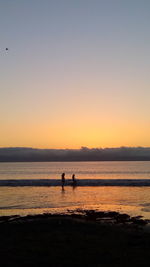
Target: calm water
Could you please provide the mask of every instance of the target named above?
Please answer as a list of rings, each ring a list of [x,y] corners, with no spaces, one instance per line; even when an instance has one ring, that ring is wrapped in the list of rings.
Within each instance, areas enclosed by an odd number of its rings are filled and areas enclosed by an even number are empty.
[[[85,186],[82,187],[78,186],[76,188],[66,187],[63,191],[60,186],[54,187],[56,186],[47,187],[49,186],[34,186],[26,187],[22,186],[16,187],[4,186],[0,186],[0,215],[17,214],[25,215],[26,214],[34,214],[36,213],[65,211],[68,209],[83,208],[103,210],[114,210],[122,212],[126,212],[132,215],[142,215],[146,218],[150,218],[150,186],[145,186]],[[122,179],[120,180],[131,179],[146,180],[150,179],[150,162],[44,162],[42,163],[0,163],[0,180],[19,180],[26,179],[24,180],[43,179],[58,179],[59,181],[62,172],[66,172],[66,179],[70,179],[73,172],[79,180],[84,179]]]

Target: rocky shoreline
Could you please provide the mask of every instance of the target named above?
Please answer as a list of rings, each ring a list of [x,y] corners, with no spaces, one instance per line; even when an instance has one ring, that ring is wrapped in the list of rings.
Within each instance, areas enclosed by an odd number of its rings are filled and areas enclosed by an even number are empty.
[[[131,217],[126,214],[121,214],[117,212],[102,212],[91,210],[78,210],[74,211],[69,211],[65,214],[52,214],[30,215],[24,217],[16,216],[0,216],[0,244],[1,266],[22,266],[20,267],[29,266],[95,266],[129,266],[147,266],[149,262],[150,233],[144,231],[145,226],[150,222],[139,217]]]

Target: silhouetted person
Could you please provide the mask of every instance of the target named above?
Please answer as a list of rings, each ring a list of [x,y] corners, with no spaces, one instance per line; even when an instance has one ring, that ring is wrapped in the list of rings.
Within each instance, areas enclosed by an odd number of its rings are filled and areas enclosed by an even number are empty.
[[[62,183],[62,187],[64,187],[65,181],[65,173],[62,173],[61,177]]]
[[[73,184],[71,185],[76,186],[76,181],[75,174],[72,175],[72,180]]]
[[[75,174],[73,174],[72,176],[72,180],[74,183],[75,179]]]

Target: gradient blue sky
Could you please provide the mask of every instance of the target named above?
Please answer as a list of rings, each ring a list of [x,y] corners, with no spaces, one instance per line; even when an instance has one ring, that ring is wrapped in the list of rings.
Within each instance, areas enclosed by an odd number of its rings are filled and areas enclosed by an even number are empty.
[[[150,146],[150,10],[150,0],[53,0],[0,0],[0,126],[0,146],[25,146],[55,148],[78,148],[82,146],[94,147],[135,146]],[[7,46],[9,51],[4,51]]]

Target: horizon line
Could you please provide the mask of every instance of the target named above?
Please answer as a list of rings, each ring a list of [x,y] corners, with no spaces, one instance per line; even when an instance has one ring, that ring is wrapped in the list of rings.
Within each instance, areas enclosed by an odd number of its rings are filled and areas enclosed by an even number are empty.
[[[14,149],[12,148],[17,149],[31,149],[46,150],[75,150],[90,149],[88,150],[93,149],[112,149],[127,148],[147,148],[145,149],[149,148],[150,150],[150,146],[139,146],[141,145],[135,146],[127,146],[121,145],[123,146],[109,147],[94,147],[82,146],[79,148],[44,148],[23,146],[9,146],[1,147],[0,145],[0,149]]]

